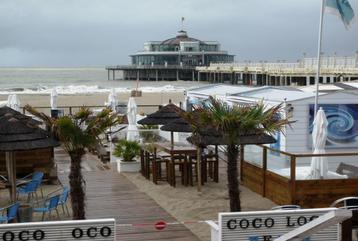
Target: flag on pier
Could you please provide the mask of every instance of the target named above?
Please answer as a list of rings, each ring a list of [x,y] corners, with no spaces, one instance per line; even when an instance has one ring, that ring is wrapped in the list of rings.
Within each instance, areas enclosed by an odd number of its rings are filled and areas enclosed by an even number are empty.
[[[325,0],[325,11],[332,13],[340,17],[343,22],[344,26],[345,24],[346,29],[349,29],[353,21],[354,17],[354,12],[348,0]]]

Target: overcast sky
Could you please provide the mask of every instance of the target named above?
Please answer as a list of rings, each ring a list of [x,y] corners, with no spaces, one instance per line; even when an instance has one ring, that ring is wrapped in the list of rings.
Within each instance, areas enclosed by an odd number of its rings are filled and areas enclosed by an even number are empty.
[[[185,28],[190,36],[203,40],[216,40],[220,42],[223,49],[236,56],[236,60],[296,60],[302,57],[304,51],[309,56],[314,56],[317,48],[318,25],[320,6],[320,0],[0,0],[0,66],[100,66],[112,64],[129,64],[129,55],[143,48],[143,42],[150,40],[162,40],[175,36],[180,27],[180,17],[185,16]],[[358,21],[353,25],[352,29],[346,31],[341,21],[335,15],[325,14],[323,52],[327,54],[352,55],[358,50]],[[349,0],[357,16],[358,14],[358,0]]]

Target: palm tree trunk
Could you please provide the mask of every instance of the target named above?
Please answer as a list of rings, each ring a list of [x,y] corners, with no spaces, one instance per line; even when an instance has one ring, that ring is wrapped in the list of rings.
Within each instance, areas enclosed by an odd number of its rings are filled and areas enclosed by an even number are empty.
[[[70,153],[71,162],[70,175],[69,173],[70,192],[72,208],[73,218],[74,220],[78,220],[85,219],[85,201],[84,182],[81,170],[81,160],[83,155],[80,151],[75,153]]]
[[[227,147],[227,155],[228,161],[227,172],[228,184],[230,203],[230,211],[232,212],[236,212],[241,211],[240,195],[238,177],[238,168],[237,161],[239,153],[239,150],[237,145],[233,144],[229,144]]]

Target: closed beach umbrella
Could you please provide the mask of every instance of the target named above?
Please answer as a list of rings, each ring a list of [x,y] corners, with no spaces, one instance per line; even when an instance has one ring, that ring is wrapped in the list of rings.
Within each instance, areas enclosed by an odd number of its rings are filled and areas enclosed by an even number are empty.
[[[12,94],[8,96],[7,106],[17,111],[20,111],[20,100],[19,100],[17,95],[16,94]]]
[[[52,110],[56,110],[57,108],[57,104],[58,94],[55,88],[53,88],[51,92],[50,100],[51,108]]]
[[[27,116],[23,115],[19,112],[9,111],[9,108],[3,106],[0,110],[0,151],[5,152],[5,156],[8,173],[8,178],[10,182],[11,190],[11,200],[14,201],[16,200],[16,159],[15,152],[17,151],[32,150],[50,147],[58,146],[60,144],[51,137],[49,133],[35,125],[31,122]]]
[[[127,106],[127,117],[128,121],[127,134],[127,140],[129,140],[134,141],[138,139],[138,130],[136,120],[137,110],[137,106],[134,97],[130,97]]]
[[[109,107],[113,110],[112,111],[116,112],[116,107],[118,102],[117,101],[115,90],[116,89],[112,88],[108,96],[107,105]]]
[[[314,152],[313,150],[313,154],[325,154],[325,148],[327,137],[327,130],[328,122],[325,113],[321,107],[318,111],[314,120],[313,125],[312,137]],[[324,157],[312,157],[311,163],[310,170],[309,178],[314,179],[319,179],[326,178],[328,174],[328,168],[327,159]]]

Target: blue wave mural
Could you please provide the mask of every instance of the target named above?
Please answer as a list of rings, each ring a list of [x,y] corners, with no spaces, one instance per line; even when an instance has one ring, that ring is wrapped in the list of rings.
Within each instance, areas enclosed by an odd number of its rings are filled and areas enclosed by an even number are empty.
[[[323,104],[318,107],[322,107],[325,112],[328,122],[328,128],[327,147],[336,148],[343,148],[358,147],[358,104]],[[314,109],[314,105],[310,104],[309,107],[309,132],[311,135],[313,127]]]

